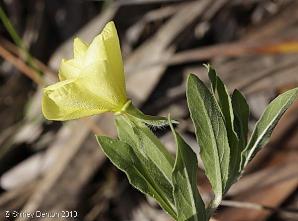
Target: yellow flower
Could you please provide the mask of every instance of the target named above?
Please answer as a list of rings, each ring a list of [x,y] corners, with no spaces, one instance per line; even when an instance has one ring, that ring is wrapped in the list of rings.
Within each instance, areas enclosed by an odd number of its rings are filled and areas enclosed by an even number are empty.
[[[62,60],[59,71],[59,76],[60,82],[46,87],[43,92],[42,107],[42,111],[45,117],[51,120],[66,120],[75,119],[105,112],[121,112],[128,101],[126,94],[125,86],[124,71],[117,31],[113,22],[109,22],[98,36],[97,35],[89,46],[78,38],[74,39],[74,58],[69,60]]]

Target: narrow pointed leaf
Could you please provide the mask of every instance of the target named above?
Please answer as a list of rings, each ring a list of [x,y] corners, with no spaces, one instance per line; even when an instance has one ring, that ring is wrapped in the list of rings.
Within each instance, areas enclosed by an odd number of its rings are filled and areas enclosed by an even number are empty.
[[[243,150],[241,168],[242,169],[247,165],[250,160],[256,153],[259,149],[267,143],[269,138],[271,135],[273,130],[284,113],[294,101],[298,95],[298,88],[295,88],[284,93],[279,96],[270,103],[266,109],[257,123],[249,141],[246,148]]]
[[[215,70],[210,66],[207,66],[208,70],[209,79],[210,79],[212,86],[212,91],[215,98],[216,98],[222,114],[224,118],[229,138],[233,139],[233,141],[228,140],[234,144],[234,142],[237,142],[237,137],[236,133],[234,129],[234,116],[231,97],[230,96],[226,87],[222,81],[217,75]]]
[[[125,117],[119,115],[116,119],[116,123],[119,139],[124,142],[129,144],[133,148],[138,151],[142,151],[145,156],[151,160],[161,172],[165,175],[169,182],[171,182],[171,177],[172,169],[174,164],[174,160],[173,158],[160,141],[150,130],[148,127],[141,122],[136,122],[129,120]]]
[[[132,148],[131,146],[119,140],[112,139],[108,137],[101,136],[97,136],[98,143],[101,145],[103,151],[112,162],[116,166],[121,170],[126,173],[130,183],[136,188],[142,192],[152,197],[157,200],[161,207],[167,212],[176,220],[176,213],[171,191],[172,191],[172,186],[156,166],[151,160],[147,158],[141,153]]]
[[[222,198],[223,193],[228,185],[229,161],[230,152],[228,138],[223,117],[219,109],[214,96],[210,92],[200,79],[198,79],[195,75],[191,74],[188,78],[187,87],[187,101],[191,117],[195,127],[197,140],[200,146],[200,154],[205,167],[206,174],[212,186],[213,191],[216,197],[210,206],[214,208],[218,206]]]
[[[234,127],[237,132],[239,140],[239,146],[242,151],[245,147],[247,143],[248,128],[249,112],[249,107],[244,97],[239,90],[235,90],[232,95],[232,102],[235,119],[234,122]]]
[[[197,186],[197,171],[198,169],[196,155],[179,134],[175,131],[173,127],[171,126],[172,131],[175,138],[176,143],[177,147],[176,159],[175,164],[172,175],[173,188],[173,194],[177,211],[177,221],[206,221],[206,216],[205,205],[198,191]]]
[[[213,94],[216,99],[219,106],[225,122],[230,149],[230,157],[229,180],[229,185],[231,185],[237,178],[239,174],[239,164],[241,160],[241,151],[239,147],[239,142],[237,134],[234,127],[234,116],[232,102],[231,98],[226,87],[222,81],[217,75],[216,71],[209,65],[207,67],[209,76],[212,86],[212,90]]]

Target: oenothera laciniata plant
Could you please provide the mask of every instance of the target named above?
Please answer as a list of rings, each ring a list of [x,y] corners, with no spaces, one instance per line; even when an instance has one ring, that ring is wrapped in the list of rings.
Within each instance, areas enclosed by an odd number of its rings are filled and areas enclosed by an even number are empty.
[[[298,95],[298,88],[290,90],[278,97],[270,103],[256,125],[249,140],[247,141],[249,108],[243,95],[237,90],[230,96],[224,84],[211,67],[207,66],[209,76],[211,83],[210,91],[201,80],[191,73],[188,78],[186,95],[190,113],[196,132],[197,141],[200,147],[199,157],[195,154],[180,134],[176,132],[170,119],[145,115],[135,107],[127,97],[125,88],[124,71],[118,38],[114,23],[110,21],[101,32],[89,45],[76,38],[74,42],[74,58],[69,60],[62,60],[59,71],[59,82],[44,89],[42,104],[43,113],[46,118],[52,120],[69,120],[106,112],[114,112],[118,135],[118,139],[102,136],[96,136],[103,151],[113,164],[125,173],[133,186],[142,192],[154,198],[164,210],[176,220],[181,221],[189,220],[208,221],[215,209],[219,206],[223,196],[240,176],[247,164],[256,153],[268,140],[274,128],[281,117]],[[201,158],[204,164],[206,175],[210,182],[214,193],[214,199],[206,205],[203,201],[197,188],[197,157]],[[176,159],[171,155],[160,141],[148,127],[156,127],[170,125],[177,146]]]

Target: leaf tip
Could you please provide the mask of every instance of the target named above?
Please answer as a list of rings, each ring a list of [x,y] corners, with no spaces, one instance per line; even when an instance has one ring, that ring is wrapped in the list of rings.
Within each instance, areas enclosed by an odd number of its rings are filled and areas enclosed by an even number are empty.
[[[208,63],[204,63],[203,65],[206,69],[207,67],[207,71],[210,67],[210,64]]]
[[[195,74],[191,73],[190,73],[187,78],[187,86],[191,83],[196,82],[197,78],[198,78]]]

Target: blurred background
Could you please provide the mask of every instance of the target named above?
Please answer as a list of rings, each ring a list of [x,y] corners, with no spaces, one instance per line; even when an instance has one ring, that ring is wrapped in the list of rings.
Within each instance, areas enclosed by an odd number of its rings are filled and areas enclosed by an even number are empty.
[[[73,37],[79,37],[88,43],[99,32],[108,21],[114,20],[118,29],[126,71],[127,90],[134,103],[147,114],[165,116],[170,112],[172,117],[180,121],[179,130],[191,145],[196,148],[196,142],[185,99],[185,87],[187,74],[194,73],[206,82],[206,71],[202,64],[211,63],[232,92],[236,87],[244,93],[251,107],[250,122],[251,129],[267,104],[279,94],[298,85],[298,1],[294,0],[132,0],[99,1],[81,0],[1,0],[0,5],[0,160],[0,220],[31,220],[23,217],[13,218],[18,212],[54,212],[69,211],[68,217],[59,220],[106,221],[171,221],[170,217],[164,213],[152,199],[147,198],[131,187],[123,173],[118,170],[105,158],[94,137],[94,133],[116,136],[111,114],[64,123],[47,121],[41,114],[41,89],[47,85],[57,81],[57,69],[62,58],[71,58]],[[275,221],[298,220],[298,101],[287,112],[275,130],[269,144],[254,159],[239,182],[230,190],[213,220],[224,221]],[[205,200],[211,199],[210,187],[201,168],[199,174],[199,188]],[[163,129],[155,132],[174,155],[175,147],[169,130]],[[54,218],[38,218],[34,220],[58,220]]]

